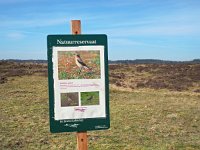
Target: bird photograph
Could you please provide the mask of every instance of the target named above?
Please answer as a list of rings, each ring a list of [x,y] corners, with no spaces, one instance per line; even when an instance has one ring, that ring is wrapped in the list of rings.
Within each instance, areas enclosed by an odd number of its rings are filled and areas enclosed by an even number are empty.
[[[61,107],[74,106],[78,106],[79,105],[78,96],[78,92],[74,92],[70,93],[61,93]]]
[[[99,91],[95,91],[93,92],[81,92],[81,104],[82,106],[93,105],[99,105]]]
[[[74,79],[100,79],[101,77],[101,72],[100,67],[101,69],[100,56],[100,51],[98,50],[89,50],[87,51],[58,51],[58,76],[59,80]]]

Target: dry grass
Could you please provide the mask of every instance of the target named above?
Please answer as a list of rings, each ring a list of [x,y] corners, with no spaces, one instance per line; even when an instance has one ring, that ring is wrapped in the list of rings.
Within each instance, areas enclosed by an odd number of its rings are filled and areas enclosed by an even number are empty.
[[[179,64],[175,65],[110,65],[110,84],[111,90],[110,94],[111,120],[111,129],[104,131],[98,131],[88,132],[89,145],[89,149],[94,150],[186,150],[200,150],[200,144],[200,75],[199,64],[188,64],[182,65]],[[44,64],[37,64],[9,63],[0,63],[1,79],[2,82],[0,90],[1,97],[0,102],[0,149],[12,150],[15,149],[61,149],[76,150],[76,137],[74,133],[51,134],[49,130],[48,98],[47,85],[47,66]]]
[[[182,92],[174,92],[166,90],[138,89],[130,92],[111,89],[110,97],[111,117],[111,127],[109,130],[88,132],[89,144],[89,149],[94,150],[151,150],[200,150],[200,94],[188,91]],[[26,150],[37,149],[59,149],[76,150],[76,138],[74,133],[51,134],[49,130],[48,105],[47,78],[40,76],[24,76],[22,77],[9,78],[8,82],[4,84],[1,84],[0,92],[1,96],[0,105],[0,122],[0,148],[4,150],[22,149]]]

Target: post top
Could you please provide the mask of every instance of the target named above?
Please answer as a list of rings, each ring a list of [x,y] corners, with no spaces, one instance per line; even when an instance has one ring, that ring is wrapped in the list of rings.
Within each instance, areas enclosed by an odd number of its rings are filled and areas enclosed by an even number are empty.
[[[81,34],[81,21],[79,20],[71,20],[71,33],[74,34]]]

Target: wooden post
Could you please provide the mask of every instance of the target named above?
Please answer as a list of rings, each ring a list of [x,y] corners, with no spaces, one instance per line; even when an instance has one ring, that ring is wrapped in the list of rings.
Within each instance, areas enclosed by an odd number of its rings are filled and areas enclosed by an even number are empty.
[[[79,20],[72,20],[71,23],[71,33],[74,34],[81,34],[81,21]]]
[[[80,150],[88,150],[87,139],[87,132],[77,132],[77,149]]]
[[[87,132],[77,132],[77,149],[80,150],[88,150],[87,137]],[[72,20],[71,23],[71,33],[74,34],[81,34],[81,21],[79,20]]]

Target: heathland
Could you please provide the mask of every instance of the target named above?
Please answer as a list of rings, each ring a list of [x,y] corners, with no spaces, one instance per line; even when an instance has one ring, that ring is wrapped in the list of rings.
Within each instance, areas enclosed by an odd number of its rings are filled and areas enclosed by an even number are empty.
[[[108,130],[88,132],[89,145],[89,149],[94,150],[177,150],[200,150],[200,64],[196,63],[170,64],[161,64],[113,64],[109,66],[110,92],[110,100],[111,128]],[[76,133],[64,133],[54,134],[50,133],[49,128],[48,90],[47,73],[47,63],[41,63],[0,61],[0,111],[0,149],[25,149],[59,149],[76,150]]]

